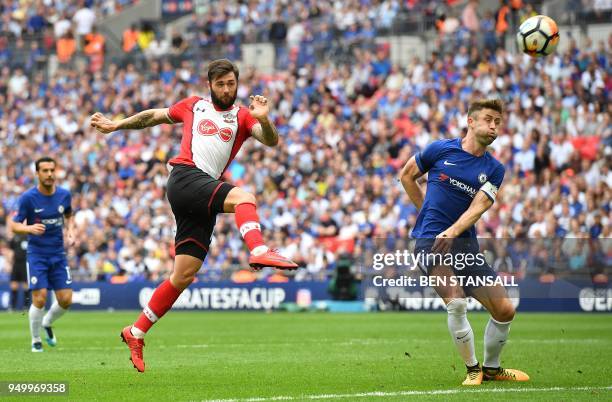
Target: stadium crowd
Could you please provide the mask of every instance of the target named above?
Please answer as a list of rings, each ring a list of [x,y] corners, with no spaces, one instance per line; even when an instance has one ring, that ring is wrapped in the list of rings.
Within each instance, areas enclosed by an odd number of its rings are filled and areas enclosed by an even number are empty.
[[[462,136],[466,127],[466,106],[472,98],[499,97],[507,103],[506,125],[490,151],[506,166],[506,177],[496,203],[477,224],[482,237],[520,239],[505,250],[497,241],[491,263],[516,275],[562,276],[590,269],[586,274],[607,273],[612,257],[611,229],[612,145],[610,114],[612,34],[606,43],[571,43],[567,51],[539,61],[495,46],[479,51],[459,41],[457,52],[433,52],[426,61],[415,58],[407,65],[392,64],[386,44],[370,49],[353,46],[350,67],[311,55],[308,46],[301,46],[285,68],[267,74],[246,66],[241,72],[238,99],[245,104],[250,94],[262,93],[273,102],[272,116],[281,134],[281,145],[271,149],[249,140],[225,174],[227,180],[257,194],[261,221],[269,244],[306,268],[296,271],[295,280],[324,279],[333,272],[339,255],[349,255],[356,261],[371,254],[377,238],[386,238],[387,246],[405,250],[417,213],[396,178],[408,158],[434,140]],[[6,225],[21,193],[34,184],[33,159],[47,154],[56,158],[60,166],[58,184],[72,191],[78,240],[68,251],[72,272],[76,279],[122,281],[165,278],[172,268],[174,223],[164,192],[167,175],[166,161],[179,151],[180,127],[164,125],[141,131],[126,131],[105,137],[89,127],[89,116],[96,110],[117,118],[148,108],[165,107],[191,94],[208,95],[201,67],[207,61],[185,56],[176,64],[163,57],[147,62],[146,68],[110,63],[100,71],[60,68],[47,81],[42,71],[30,72],[26,66],[4,65],[0,72],[0,154],[0,272],[9,270]],[[247,266],[248,255],[231,215],[219,215],[212,246],[199,280],[226,279]],[[266,270],[251,276],[265,278],[273,273]],[[585,243],[561,240],[592,239]]]

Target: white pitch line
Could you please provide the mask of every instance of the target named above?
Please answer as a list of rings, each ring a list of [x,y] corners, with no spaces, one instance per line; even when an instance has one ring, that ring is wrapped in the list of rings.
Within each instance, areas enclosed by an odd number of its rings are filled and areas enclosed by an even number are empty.
[[[111,350],[126,350],[126,346],[114,346],[110,347],[98,346],[92,346],[88,347],[82,347],[78,348],[62,347],[57,348],[57,350],[62,351],[91,351],[102,350],[106,351]],[[154,347],[155,349],[178,348],[207,348],[211,345],[203,344],[178,344],[174,345],[155,345]]]
[[[409,396],[444,395],[460,394],[483,393],[517,393],[540,392],[563,391],[593,391],[597,390],[612,391],[612,386],[606,386],[604,387],[561,387],[539,388],[501,388],[466,390],[457,389],[422,391],[373,392],[348,394],[328,394],[312,395],[290,396],[258,397],[249,398],[205,400],[201,402],[256,402],[279,401],[309,400],[328,399],[353,398],[384,397]]]
[[[392,345],[399,345],[403,344],[407,346],[411,344],[420,343],[440,343],[440,340],[424,339],[414,339],[410,340],[400,339],[347,339],[349,340],[338,342],[329,341],[325,343],[328,346],[357,346]],[[273,346],[277,347],[284,346],[295,346],[297,342],[267,343],[223,343],[201,344],[173,344],[163,345],[163,344],[152,346],[153,348],[164,349],[178,348],[185,349],[219,348],[240,347],[246,347],[253,348],[259,346],[264,347]],[[611,343],[607,340],[591,338],[577,339],[524,339],[518,338],[509,341],[509,344],[520,344],[524,343],[537,344],[549,344],[553,345],[560,344],[583,344],[588,343],[592,344],[605,343]],[[79,351],[86,350],[124,350],[125,346],[91,346],[78,348]],[[58,350],[74,350],[73,348],[59,347]],[[309,345],[309,342],[304,343]]]

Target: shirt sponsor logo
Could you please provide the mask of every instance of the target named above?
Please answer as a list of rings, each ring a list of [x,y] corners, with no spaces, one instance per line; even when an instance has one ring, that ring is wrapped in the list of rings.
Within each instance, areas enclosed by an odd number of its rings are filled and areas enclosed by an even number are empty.
[[[219,132],[219,136],[224,142],[228,142],[231,140],[233,133],[231,129],[226,127],[222,128],[221,128]]]
[[[229,142],[233,136],[233,132],[229,127],[224,127],[220,129],[213,121],[208,119],[204,119],[199,122],[197,127],[198,133],[204,136],[211,136],[218,135],[221,140],[225,142]]]
[[[198,131],[201,135],[208,136],[212,136],[218,133],[219,129],[217,125],[211,120],[205,119],[206,120],[201,120],[198,125]]]
[[[42,218],[41,223],[45,225],[50,225],[61,226],[63,223],[63,219],[59,218],[56,218],[52,219],[43,219]]]
[[[458,180],[448,176],[445,174],[441,173],[439,177],[440,182],[441,181],[448,181],[452,186],[456,187],[465,192],[472,198],[474,198],[477,192],[477,190],[470,186]]]

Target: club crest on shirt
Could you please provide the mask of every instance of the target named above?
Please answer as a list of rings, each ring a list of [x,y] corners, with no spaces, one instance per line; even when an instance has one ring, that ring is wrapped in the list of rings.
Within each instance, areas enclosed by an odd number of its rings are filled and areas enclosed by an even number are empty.
[[[235,115],[232,113],[227,113],[222,115],[224,123],[233,124],[235,123]]]
[[[484,173],[480,173],[478,177],[479,182],[482,184],[484,184],[487,180],[487,175]]]
[[[63,214],[65,209],[63,205],[60,205],[58,208],[58,212],[61,214]]]

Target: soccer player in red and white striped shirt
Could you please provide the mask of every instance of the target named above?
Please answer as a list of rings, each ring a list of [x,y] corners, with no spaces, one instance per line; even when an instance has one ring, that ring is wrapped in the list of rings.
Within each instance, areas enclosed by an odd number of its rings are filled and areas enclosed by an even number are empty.
[[[183,123],[183,132],[179,155],[169,161],[171,172],[168,182],[167,195],[177,222],[175,245],[176,257],[173,271],[169,279],[163,282],[154,292],[150,301],[134,324],[123,329],[121,336],[130,348],[132,362],[138,371],[143,372],[145,368],[142,353],[144,335],[158,319],[168,311],[184,289],[191,284],[207,253],[217,213],[235,213],[236,224],[251,253],[249,263],[253,268],[272,267],[280,269],[296,269],[298,265],[265,246],[260,226],[255,196],[220,179],[244,142],[251,136],[265,145],[272,147],[278,145],[278,131],[268,117],[269,107],[267,99],[261,95],[250,96],[251,104],[247,107],[234,105],[237,95],[239,71],[235,64],[225,58],[209,63],[208,77],[211,99],[194,96],[182,100],[168,108],[146,110],[119,121],[112,121],[100,113],[95,113],[91,118],[91,125],[104,134],[126,129],[141,129],[161,124]]]

